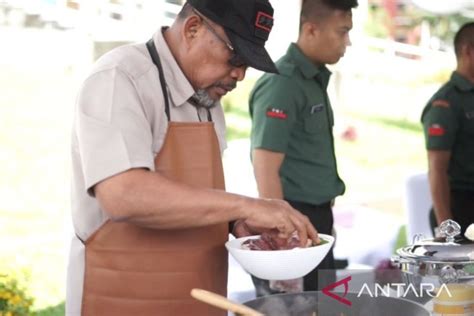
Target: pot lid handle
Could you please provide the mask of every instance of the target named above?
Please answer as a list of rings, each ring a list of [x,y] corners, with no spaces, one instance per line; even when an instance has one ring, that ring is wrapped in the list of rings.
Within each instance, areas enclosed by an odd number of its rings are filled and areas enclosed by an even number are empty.
[[[446,237],[446,242],[450,243],[454,242],[455,237],[461,233],[461,229],[460,225],[456,222],[450,219],[449,219],[442,222],[439,227],[441,234]]]

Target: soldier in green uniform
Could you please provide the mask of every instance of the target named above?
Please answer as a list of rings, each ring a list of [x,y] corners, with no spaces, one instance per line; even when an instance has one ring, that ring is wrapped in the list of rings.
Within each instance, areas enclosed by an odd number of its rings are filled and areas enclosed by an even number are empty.
[[[332,107],[326,90],[331,73],[325,65],[335,63],[344,55],[346,47],[350,44],[349,33],[352,27],[352,9],[358,5],[356,0],[305,0],[302,4],[299,36],[297,43],[291,43],[286,53],[276,64],[280,75],[263,75],[256,84],[250,96],[250,113],[252,118],[251,147],[252,161],[258,189],[260,197],[283,199],[307,216],[320,233],[331,234],[333,227],[332,205],[335,198],[345,192],[345,186],[338,173],[334,148],[333,131],[334,119]],[[304,277],[304,291],[318,290],[318,274],[316,269]],[[258,296],[274,293],[268,286],[268,282],[254,278]],[[334,269],[334,260],[332,249],[317,269]]]
[[[457,62],[457,69],[453,73],[449,81],[440,88],[429,101],[423,112],[422,117],[428,157],[429,180],[433,204],[430,220],[433,228],[446,219],[452,219],[458,222],[464,232],[469,225],[474,222],[474,21],[463,26],[457,33],[454,40],[454,45]]]

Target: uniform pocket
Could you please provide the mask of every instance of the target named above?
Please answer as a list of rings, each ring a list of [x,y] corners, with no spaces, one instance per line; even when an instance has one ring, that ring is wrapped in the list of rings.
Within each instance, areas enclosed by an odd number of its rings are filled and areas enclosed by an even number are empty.
[[[327,126],[327,122],[325,122],[324,117],[318,114],[314,114],[307,117],[304,120],[304,129],[306,133],[313,134],[320,132],[324,127],[325,123]]]

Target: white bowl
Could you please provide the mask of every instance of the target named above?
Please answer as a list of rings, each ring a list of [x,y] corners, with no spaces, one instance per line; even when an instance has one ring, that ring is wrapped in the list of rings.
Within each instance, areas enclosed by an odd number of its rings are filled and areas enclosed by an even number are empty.
[[[241,266],[249,273],[259,278],[269,280],[287,280],[302,277],[314,269],[325,257],[334,243],[334,237],[320,233],[318,236],[328,242],[322,245],[313,246],[306,248],[296,248],[288,250],[252,250],[242,249],[242,243],[249,239],[256,239],[261,236],[250,236],[229,240],[225,245],[227,249]]]

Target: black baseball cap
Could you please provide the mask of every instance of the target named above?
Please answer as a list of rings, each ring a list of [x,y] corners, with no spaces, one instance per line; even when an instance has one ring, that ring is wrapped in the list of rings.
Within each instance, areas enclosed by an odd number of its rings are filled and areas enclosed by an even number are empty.
[[[187,0],[188,3],[206,17],[223,27],[237,54],[251,67],[267,72],[278,73],[278,70],[264,47],[265,43],[268,38],[273,25],[273,9],[268,0]]]

